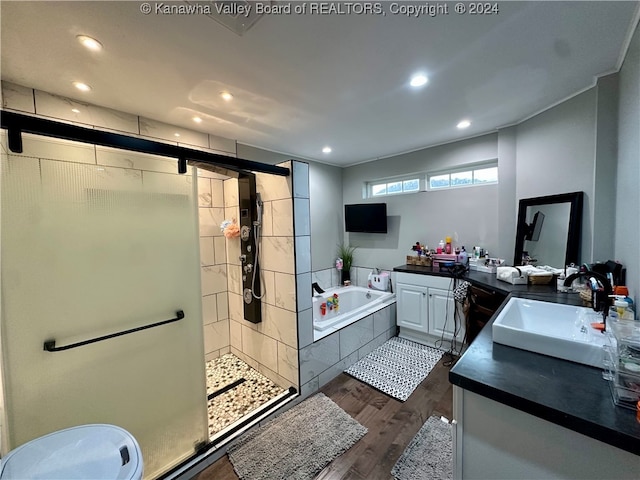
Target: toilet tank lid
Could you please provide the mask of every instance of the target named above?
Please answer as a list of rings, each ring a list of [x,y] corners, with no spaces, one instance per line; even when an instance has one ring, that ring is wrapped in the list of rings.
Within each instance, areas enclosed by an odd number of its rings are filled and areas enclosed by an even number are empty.
[[[69,479],[131,480],[142,478],[143,464],[140,448],[136,440],[130,433],[118,426],[105,424],[90,424],[73,427],[48,434],[30,441],[13,450],[1,460],[0,479]]]

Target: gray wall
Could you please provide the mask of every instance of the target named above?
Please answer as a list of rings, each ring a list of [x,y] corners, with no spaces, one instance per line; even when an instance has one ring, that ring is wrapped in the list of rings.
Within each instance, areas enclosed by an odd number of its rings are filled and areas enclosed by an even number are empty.
[[[640,302],[640,257],[639,253],[640,225],[640,196],[639,192],[640,180],[640,27],[637,27],[628,52],[619,75],[618,147],[618,154],[615,223],[615,257],[627,267],[627,284],[630,290],[630,294],[636,302]]]
[[[594,196],[594,184],[596,125],[596,112],[597,90],[592,88],[522,123],[517,126],[516,169],[516,199],[534,197],[578,191],[585,191],[582,231],[581,258],[582,262],[591,260],[593,225],[592,217]]]
[[[497,225],[498,185],[465,187],[447,190],[422,192],[415,194],[390,196],[387,200],[388,234],[345,233],[345,242],[359,247],[355,255],[355,265],[388,269],[404,263],[406,255],[411,253],[410,248],[417,240],[433,248],[446,236],[451,236],[457,246],[465,245],[469,251],[475,245],[481,245],[497,254],[499,234]],[[391,176],[426,172],[454,167],[498,158],[498,134],[490,134],[475,138],[430,148],[345,168],[343,174],[343,203],[361,203],[375,200],[362,200],[363,182]]]
[[[516,150],[517,130],[515,126],[499,130],[498,144],[499,172],[498,197],[498,230],[499,234],[498,252],[508,263],[512,265],[515,248],[517,210],[516,189]]]
[[[316,271],[334,267],[335,263],[337,246],[342,240],[344,228],[343,221],[343,209],[342,168],[327,165],[315,162],[309,162],[310,168],[309,175],[310,187],[311,231],[311,243],[312,271]]]
[[[593,208],[593,237],[592,258],[596,260],[603,260],[613,259],[614,245],[615,217],[612,213],[616,207],[617,145],[618,86],[619,74],[613,74],[599,79],[597,86],[597,107],[595,181]]]

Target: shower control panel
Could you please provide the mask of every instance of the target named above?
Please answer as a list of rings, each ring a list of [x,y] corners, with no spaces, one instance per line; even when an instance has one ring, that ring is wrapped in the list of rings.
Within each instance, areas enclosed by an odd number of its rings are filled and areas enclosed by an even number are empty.
[[[247,241],[249,240],[251,230],[250,227],[249,227],[245,225],[241,227],[240,234],[241,240],[246,242]]]
[[[240,259],[242,266],[242,283],[244,314],[245,320],[255,323],[261,322],[261,304],[260,249],[262,214],[261,216],[262,204],[256,190],[255,176],[250,174],[243,175],[238,178],[240,217],[240,232],[241,252]]]

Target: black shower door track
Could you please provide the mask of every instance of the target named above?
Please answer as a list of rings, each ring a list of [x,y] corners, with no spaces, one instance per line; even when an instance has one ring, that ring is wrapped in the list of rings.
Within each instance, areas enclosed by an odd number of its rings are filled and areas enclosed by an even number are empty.
[[[211,167],[212,171],[216,171],[236,178],[240,175],[255,172],[284,176],[289,176],[290,172],[288,168],[197,150],[117,133],[88,128],[8,111],[1,110],[1,128],[8,130],[8,144],[10,150],[15,153],[23,153],[22,138],[22,133],[28,133],[131,151],[162,156],[177,159],[178,165],[178,173],[183,174],[187,172],[187,162],[191,162],[201,168]]]

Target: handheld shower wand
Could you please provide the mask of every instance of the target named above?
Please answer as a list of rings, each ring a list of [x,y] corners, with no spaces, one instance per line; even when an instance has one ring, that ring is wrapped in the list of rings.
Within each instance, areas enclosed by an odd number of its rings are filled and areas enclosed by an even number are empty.
[[[262,222],[262,214],[263,200],[262,202],[260,193],[256,193],[256,200],[257,220],[253,222],[254,227],[257,226],[261,226]]]
[[[255,245],[255,263],[252,276],[251,291],[253,297],[257,299],[263,298],[265,293],[264,290],[260,296],[255,294],[255,290],[256,272],[260,269],[258,268],[259,262],[259,247],[261,239],[262,213],[263,202],[260,193],[256,192],[256,221],[253,222],[254,237]]]

